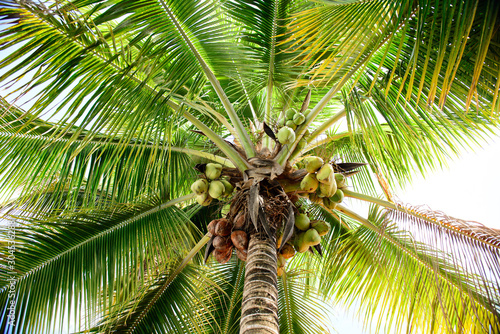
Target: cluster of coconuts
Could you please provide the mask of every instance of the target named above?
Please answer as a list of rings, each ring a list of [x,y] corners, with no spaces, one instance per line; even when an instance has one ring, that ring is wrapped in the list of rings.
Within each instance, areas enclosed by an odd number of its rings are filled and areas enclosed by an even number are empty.
[[[234,224],[226,218],[212,220],[207,227],[209,232],[215,237],[212,243],[215,249],[213,254],[215,258],[219,263],[223,264],[229,261],[232,255],[233,248],[236,248],[236,253],[239,259],[246,262],[248,247],[248,234],[243,230],[245,217],[241,214],[235,217]]]
[[[342,202],[344,198],[344,192],[340,189],[345,187],[345,176],[340,173],[335,173],[332,165],[328,163],[325,164],[321,158],[316,156],[312,156],[305,159],[305,168],[308,173],[301,181],[301,189],[307,193],[311,201],[317,203],[323,203],[326,208],[335,209],[336,205]]]
[[[293,143],[295,140],[295,131],[298,126],[304,123],[305,117],[303,113],[295,111],[294,109],[290,109],[286,111],[285,117],[279,120],[278,123],[279,130],[277,136],[278,141],[283,145]]]
[[[283,274],[286,261],[294,256],[296,252],[303,253],[309,250],[309,248],[317,245],[321,242],[321,238],[329,232],[331,228],[330,224],[321,220],[315,220],[311,221],[309,217],[306,213],[300,213],[295,216],[295,226],[293,239],[286,244],[282,248],[278,255],[278,267],[277,265],[278,277]],[[279,237],[277,244],[277,249],[281,246],[282,237]]]
[[[191,190],[197,195],[196,199],[199,204],[203,206],[207,206],[211,203],[213,199],[217,199],[229,196],[232,194],[234,188],[228,180],[221,178],[222,168],[222,164],[212,163],[208,163],[206,166],[204,175],[193,183],[191,186]]]

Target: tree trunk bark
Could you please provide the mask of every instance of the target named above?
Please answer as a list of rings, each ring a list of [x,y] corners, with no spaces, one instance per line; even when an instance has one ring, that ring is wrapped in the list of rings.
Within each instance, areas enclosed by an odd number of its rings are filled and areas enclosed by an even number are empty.
[[[255,334],[260,333],[279,334],[278,309],[277,268],[276,239],[269,237],[263,232],[251,234],[249,245],[246,264],[245,280],[242,304],[242,308],[240,326],[240,334]]]

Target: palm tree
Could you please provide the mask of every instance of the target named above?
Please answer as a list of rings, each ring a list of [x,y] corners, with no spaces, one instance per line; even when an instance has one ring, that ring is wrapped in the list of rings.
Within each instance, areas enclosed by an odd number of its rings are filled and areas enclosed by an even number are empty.
[[[1,80],[0,178],[3,200],[2,267],[0,277],[1,329],[6,333],[49,333],[82,331],[104,333],[322,333],[330,330],[327,307],[334,302],[359,305],[368,324],[410,332],[498,332],[500,320],[500,232],[479,224],[451,218],[441,213],[398,203],[390,192],[391,185],[408,183],[416,172],[424,173],[441,165],[465,144],[491,134],[498,125],[500,74],[500,4],[495,0],[406,1],[206,0],[61,0],[57,1],[1,0]],[[342,196],[372,204],[367,216],[349,209]],[[464,179],[464,204],[469,196],[467,185],[481,169],[474,165]]]

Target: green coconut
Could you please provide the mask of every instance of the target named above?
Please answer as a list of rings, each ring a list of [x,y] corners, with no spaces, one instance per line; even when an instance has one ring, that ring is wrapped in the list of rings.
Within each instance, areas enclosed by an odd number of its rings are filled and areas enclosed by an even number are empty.
[[[332,210],[336,208],[337,204],[337,203],[332,201],[330,198],[326,197],[325,197],[321,200],[323,200],[323,205],[327,208]]]
[[[220,197],[224,194],[225,190],[224,184],[220,181],[212,181],[209,186],[209,188],[208,192],[211,197],[216,199]]]
[[[278,132],[277,136],[280,143],[283,144],[283,145],[292,143],[295,139],[295,134],[293,130],[289,127],[285,126],[286,127],[282,127]]]
[[[300,230],[305,231],[309,229],[310,225],[310,220],[308,216],[306,214],[302,213],[300,214],[298,214],[295,218],[295,226]]]
[[[303,242],[309,246],[313,246],[317,245],[321,242],[321,238],[317,230],[313,228],[309,228],[304,234],[303,238]]]
[[[279,119],[277,123],[278,127],[281,127],[285,125],[286,119],[287,118],[283,118]]]
[[[330,199],[331,200],[336,203],[340,203],[342,202],[344,198],[344,194],[342,190],[338,189],[337,190],[335,193]]]
[[[220,181],[224,186],[225,191],[224,192],[224,196],[228,196],[231,195],[234,189],[234,188],[230,182],[226,180],[222,179],[224,180],[220,180]]]
[[[322,166],[317,173],[317,178],[320,183],[330,183],[334,182],[333,175],[334,174],[332,165],[328,163]]]
[[[305,117],[302,113],[298,112],[300,113],[296,113],[293,118],[293,122],[297,125],[301,125],[305,121]]]
[[[200,195],[207,192],[209,184],[207,180],[205,179],[198,179],[198,180],[194,182],[191,186],[191,190],[197,195]]]
[[[306,242],[305,244],[304,237],[305,233],[304,232],[297,234],[294,240],[294,247],[297,252],[302,253],[306,252],[309,248],[309,246]]]
[[[297,127],[297,125],[292,121],[294,120],[289,120],[284,124],[295,131]]]
[[[203,206],[208,206],[212,201],[212,197],[210,197],[208,193],[204,193],[200,195],[198,195],[196,196],[196,200],[198,203],[199,204]]]
[[[302,180],[300,185],[302,190],[306,191],[306,192],[310,193],[315,192],[318,187],[319,183],[317,179],[315,174],[307,174]]]
[[[311,227],[317,231],[319,235],[319,236],[323,236],[327,234],[330,231],[331,227],[329,223],[321,220],[316,220],[311,223]]]
[[[346,186],[345,181],[346,183],[346,178],[343,174],[339,173],[335,173],[334,176],[336,184],[337,182],[337,187],[340,188],[342,188]]]
[[[206,165],[205,174],[209,180],[214,180],[220,177],[222,169],[222,165],[221,164],[213,163],[209,163]]]
[[[319,185],[319,189],[322,196],[323,194],[323,197],[330,197],[334,195],[337,189],[337,185],[336,182],[332,181],[331,183],[320,183]]]
[[[222,216],[226,216],[230,211],[230,204],[227,204],[223,206],[221,210],[221,214]]]
[[[288,109],[286,112],[286,119],[289,120],[293,120],[294,116],[296,112],[294,109]]]
[[[323,164],[324,163],[322,158],[315,156],[310,156],[312,157],[307,157],[305,160],[305,169],[306,169],[308,173],[314,173],[320,169]]]

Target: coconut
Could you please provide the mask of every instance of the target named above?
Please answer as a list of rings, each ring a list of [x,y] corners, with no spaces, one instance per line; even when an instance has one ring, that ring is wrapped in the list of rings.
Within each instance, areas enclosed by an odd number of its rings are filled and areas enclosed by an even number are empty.
[[[277,270],[277,276],[280,277],[283,275],[285,270],[284,271],[284,267],[278,267]]]
[[[294,247],[297,252],[302,253],[306,252],[309,248],[309,245],[305,243],[303,238],[304,238],[305,233],[304,232],[297,234],[294,240]]]
[[[323,205],[327,208],[332,210],[336,208],[337,204],[338,203],[334,202],[329,198],[325,197],[324,199],[323,197]]]
[[[286,264],[286,259],[280,254],[278,254],[277,259],[277,267],[284,267]]]
[[[310,226],[310,222],[309,218],[306,214],[302,213],[300,214],[298,214],[295,218],[295,226],[300,230],[304,231],[308,230]]]
[[[220,249],[215,249],[213,254],[214,254],[215,259],[220,263],[222,264],[227,263],[230,259],[232,255],[232,247],[228,247],[230,248],[224,250]]]
[[[323,236],[327,234],[330,231],[331,227],[329,223],[321,220],[318,220],[311,222],[311,227],[317,231],[319,235],[319,236]]]
[[[238,249],[247,249],[248,245],[248,237],[246,231],[236,230],[231,233],[231,240],[234,246]]]
[[[317,195],[319,194],[314,193],[310,193],[309,196],[310,201],[314,203],[320,204],[323,203],[323,199],[322,198]]]
[[[303,242],[307,244],[309,246],[314,246],[320,243],[321,242],[321,238],[317,230],[313,228],[309,228],[304,234],[303,238]]]
[[[224,180],[219,181],[224,185],[224,196],[230,196],[232,193],[234,189],[234,188],[230,182],[226,180],[222,179]]]
[[[301,189],[309,193],[315,192],[318,187],[318,183],[319,184],[315,174],[307,174],[302,180],[300,185]]]
[[[208,181],[205,179],[198,179],[198,180],[194,182],[191,186],[191,190],[197,195],[200,195],[208,191]]]
[[[322,166],[317,173],[317,178],[320,183],[330,183],[334,182],[333,175],[334,174],[332,165],[328,163]]]
[[[305,120],[305,116],[301,113],[299,112],[295,114],[293,118],[293,122],[297,125],[301,125]]]
[[[221,219],[219,219],[215,229],[215,234],[219,236],[228,236],[231,234],[231,230],[232,228],[231,224],[227,219],[223,218]]]
[[[291,120],[293,119],[296,112],[294,109],[288,109],[286,112],[286,116],[287,120]]]
[[[277,125],[279,127],[281,127],[285,125],[286,119],[287,118],[282,118],[278,120]]]
[[[324,163],[322,158],[316,156],[312,156],[305,159],[305,167],[308,173],[314,173],[320,169],[323,164]]]
[[[236,253],[238,258],[243,261],[246,261],[247,259],[247,250],[245,249],[236,249]]]
[[[231,246],[232,246],[232,241],[230,237],[229,236],[223,237],[218,235],[218,236],[215,237],[212,244],[217,249],[226,249]]]
[[[279,130],[277,135],[278,139],[281,144],[287,144],[292,143],[295,139],[295,135],[294,130],[286,126],[284,127],[283,127]]]
[[[292,121],[294,120],[288,120],[285,124],[286,126],[291,128],[291,129],[295,131],[297,127],[297,125]]]
[[[207,228],[208,232],[212,234],[212,235],[216,235],[216,227],[219,221],[220,220],[212,220],[207,226]]]
[[[320,183],[319,185],[319,189],[322,196],[323,194],[323,197],[330,197],[334,195],[337,189],[337,185],[334,181],[330,183]]]
[[[285,244],[282,249],[281,251],[281,255],[286,259],[288,259],[294,256],[295,255],[295,251],[292,245],[288,244]]]
[[[242,212],[240,212],[234,219],[234,229],[237,230],[243,230],[245,225],[245,214]]]
[[[209,180],[214,180],[220,177],[222,169],[222,165],[215,163],[209,163],[206,165],[205,174]]]
[[[224,184],[220,181],[212,181],[210,183],[208,192],[211,197],[216,199],[220,197],[224,194],[225,190]]]
[[[212,201],[212,197],[210,197],[208,193],[204,193],[200,195],[198,195],[196,196],[196,200],[200,205],[204,206],[208,206]]]
[[[344,198],[344,194],[342,190],[338,189],[337,190],[335,193],[330,199],[331,200],[336,203],[340,203],[342,202]]]
[[[340,188],[344,188],[346,185],[346,178],[343,174],[339,173],[335,173],[334,176],[336,184],[337,182],[337,187]]]

